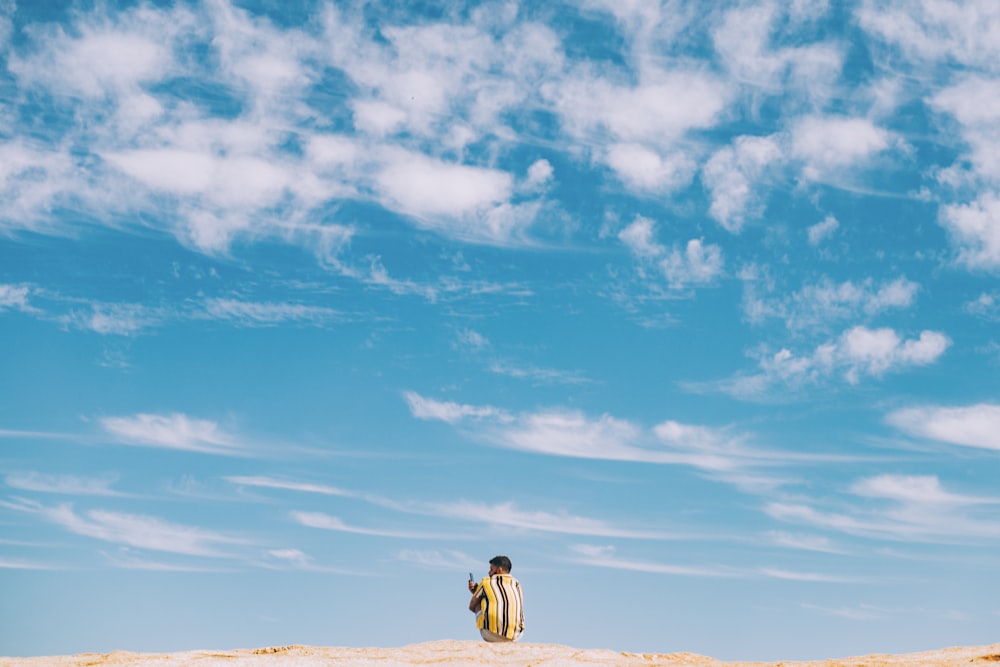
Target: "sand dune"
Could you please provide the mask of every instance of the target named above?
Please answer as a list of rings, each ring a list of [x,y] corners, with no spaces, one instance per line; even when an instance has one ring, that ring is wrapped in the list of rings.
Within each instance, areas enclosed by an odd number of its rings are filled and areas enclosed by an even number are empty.
[[[310,665],[376,666],[383,667],[414,665],[492,665],[546,667],[581,665],[629,666],[633,665],[679,667],[866,667],[890,666],[979,667],[1000,666],[1000,644],[976,647],[959,647],[919,653],[895,655],[878,655],[803,662],[727,662],[689,653],[652,654],[619,652],[596,649],[581,649],[549,644],[490,645],[475,641],[452,641],[448,640],[417,644],[398,648],[351,648],[295,646],[219,651],[204,650],[163,654],[120,652],[25,658],[0,658],[0,667],[87,666],[171,667],[185,665],[204,667],[303,667]]]

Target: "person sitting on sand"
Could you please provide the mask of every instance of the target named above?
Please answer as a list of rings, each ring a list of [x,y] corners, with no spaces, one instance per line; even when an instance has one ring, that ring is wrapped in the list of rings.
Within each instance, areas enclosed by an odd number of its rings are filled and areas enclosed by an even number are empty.
[[[488,576],[477,583],[470,578],[468,586],[472,596],[469,606],[470,611],[476,613],[476,623],[484,640],[488,642],[498,642],[517,641],[524,629],[523,603],[520,583],[510,574],[511,562],[507,556],[497,556],[489,561],[490,567]]]

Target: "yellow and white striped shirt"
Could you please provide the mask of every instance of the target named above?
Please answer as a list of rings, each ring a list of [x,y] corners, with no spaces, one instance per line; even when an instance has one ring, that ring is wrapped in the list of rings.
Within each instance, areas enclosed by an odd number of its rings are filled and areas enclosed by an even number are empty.
[[[481,579],[474,594],[480,599],[480,610],[477,614],[477,628],[487,630],[511,640],[517,639],[524,629],[523,603],[520,583],[509,573],[502,573]]]

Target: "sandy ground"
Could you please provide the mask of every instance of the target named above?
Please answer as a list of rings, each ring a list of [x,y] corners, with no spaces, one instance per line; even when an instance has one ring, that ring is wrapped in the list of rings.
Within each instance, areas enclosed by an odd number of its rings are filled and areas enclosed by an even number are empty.
[[[595,649],[576,649],[560,645],[538,644],[491,645],[475,641],[449,641],[417,644],[398,648],[349,648],[294,646],[220,651],[203,650],[163,654],[121,652],[26,658],[0,658],[0,667],[91,666],[173,667],[183,665],[196,665],[202,667],[304,667],[310,665],[390,666],[423,665],[505,665],[558,667],[564,665],[648,666],[745,667],[861,667],[893,666],[978,667],[1000,666],[1000,644],[976,647],[959,647],[919,653],[895,655],[878,655],[803,662],[725,662],[689,653],[654,654],[626,653]]]

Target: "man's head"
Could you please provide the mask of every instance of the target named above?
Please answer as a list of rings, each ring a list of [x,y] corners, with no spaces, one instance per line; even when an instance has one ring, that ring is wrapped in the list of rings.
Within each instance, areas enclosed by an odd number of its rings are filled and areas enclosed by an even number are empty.
[[[491,575],[494,573],[509,573],[511,570],[511,562],[509,558],[505,556],[500,555],[493,558],[489,561],[491,568]]]

